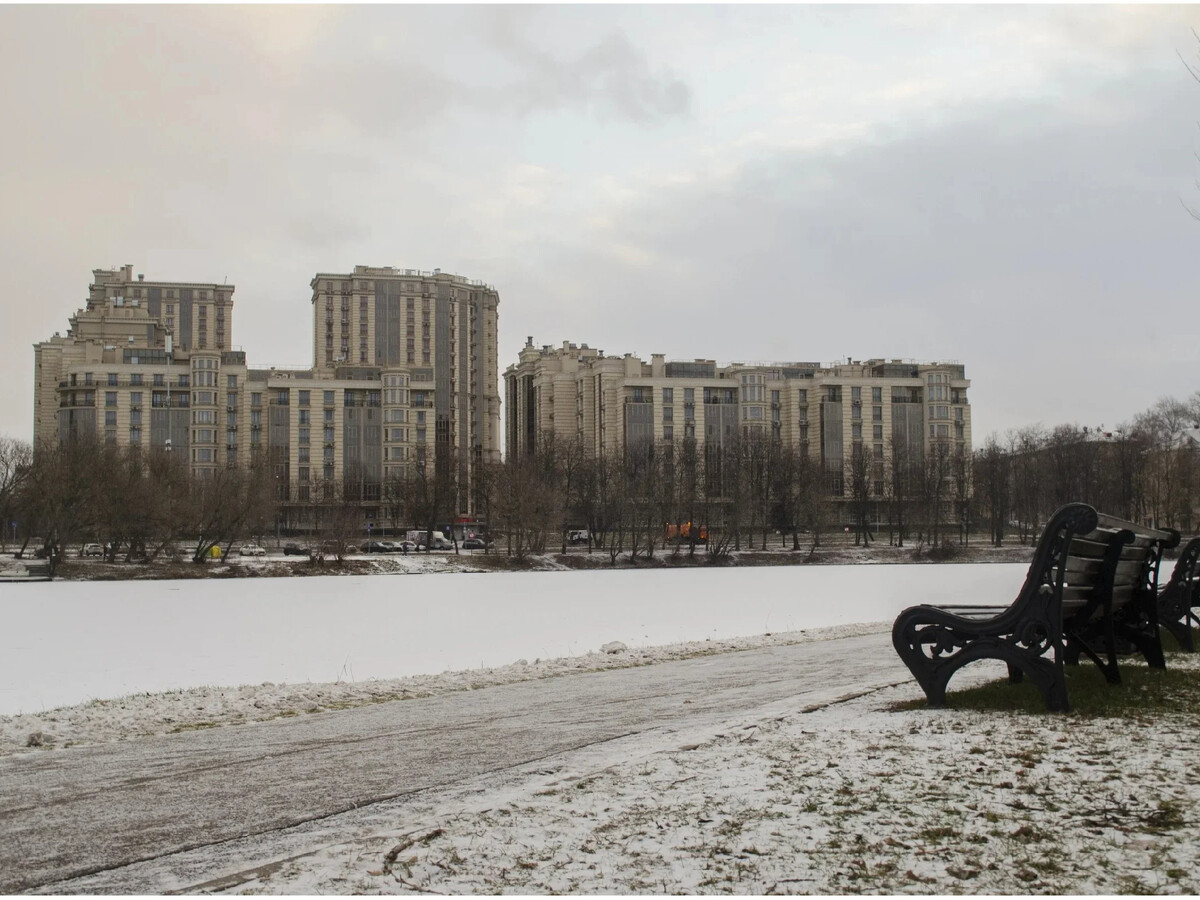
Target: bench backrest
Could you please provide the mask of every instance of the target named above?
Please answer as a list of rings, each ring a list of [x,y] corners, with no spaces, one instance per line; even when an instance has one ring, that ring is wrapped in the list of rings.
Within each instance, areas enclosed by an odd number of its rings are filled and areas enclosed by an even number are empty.
[[[1130,603],[1155,596],[1159,563],[1163,549],[1175,546],[1179,540],[1178,532],[1150,528],[1098,513],[1087,504],[1067,504],[1051,517],[1041,538],[1020,599],[1030,599],[1048,587],[1060,600],[1063,620],[1078,624],[1103,614],[1109,599],[1113,612]]]

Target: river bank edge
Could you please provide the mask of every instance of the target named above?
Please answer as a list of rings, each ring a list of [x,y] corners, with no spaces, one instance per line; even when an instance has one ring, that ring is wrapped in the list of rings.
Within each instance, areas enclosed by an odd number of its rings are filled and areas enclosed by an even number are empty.
[[[401,554],[355,554],[339,560],[312,561],[306,557],[235,557],[198,564],[186,560],[161,559],[148,562],[108,563],[95,559],[68,559],[59,564],[54,580],[71,581],[165,580],[204,578],[279,577],[561,571],[629,569],[687,569],[711,567],[842,565],[1029,563],[1034,548],[1014,544],[1002,546],[949,544],[938,548],[873,544],[868,546],[841,544],[794,550],[786,548],[736,550],[719,557],[698,546],[695,553],[670,551],[632,557],[623,552],[615,559],[605,550],[575,549],[565,553],[508,554],[502,549]]]

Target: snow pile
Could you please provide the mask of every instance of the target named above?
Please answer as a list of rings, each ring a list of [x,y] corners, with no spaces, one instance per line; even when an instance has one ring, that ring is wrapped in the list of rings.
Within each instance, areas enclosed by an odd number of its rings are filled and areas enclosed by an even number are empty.
[[[235,687],[207,687],[131,695],[114,699],[97,699],[88,703],[37,713],[0,716],[0,756],[31,747],[64,747],[132,739],[136,737],[262,721],[304,713],[313,713],[396,700],[405,700],[581,672],[645,665],[712,654],[888,631],[889,623],[872,623],[726,639],[697,641],[611,652],[602,648],[580,656],[549,659],[519,660],[506,666],[356,682],[289,684],[268,683]]]
[[[275,864],[212,882],[206,888],[273,894],[427,893],[752,894],[1073,894],[1196,893],[1200,888],[1200,849],[1195,840],[1200,794],[1195,710],[1146,720],[925,710],[894,712],[888,705],[921,696],[915,685],[905,685],[807,713],[736,726],[706,743],[636,758],[599,771],[550,770],[514,789],[498,779],[454,802],[433,796],[380,811],[395,824],[372,833],[347,828],[347,840]]]

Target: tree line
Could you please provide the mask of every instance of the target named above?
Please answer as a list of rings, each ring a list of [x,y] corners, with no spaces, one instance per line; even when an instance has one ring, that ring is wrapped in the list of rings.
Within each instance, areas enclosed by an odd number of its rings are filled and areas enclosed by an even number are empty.
[[[1086,502],[1105,513],[1157,527],[1170,527],[1190,534],[1198,528],[1197,511],[1200,507],[1200,446],[1196,445],[1200,420],[1200,391],[1184,401],[1166,397],[1111,432],[1066,424],[1047,429],[1037,425],[1010,431],[1002,437],[992,434],[974,454],[974,511],[993,544],[998,545],[1011,533],[1023,542],[1034,543],[1053,510],[1068,502]]]
[[[1055,508],[1078,500],[1119,517],[1188,532],[1195,530],[1200,498],[1196,425],[1200,422],[1200,391],[1185,402],[1167,398],[1110,433],[1072,425],[1032,426],[989,437],[973,454],[946,440],[922,449],[889,442],[881,453],[863,444],[834,466],[766,434],[735,436],[722,446],[689,440],[638,443],[623,452],[594,456],[580,443],[546,433],[538,437],[535,452],[495,463],[475,459],[469,486],[457,483],[460,466],[448,448],[395,477],[374,483],[350,471],[339,481],[292,485],[266,454],[247,467],[213,469],[205,478],[192,475],[183,454],[79,441],[32,450],[26,442],[0,437],[0,542],[27,554],[32,539],[54,565],[69,545],[95,540],[110,560],[154,559],[183,545],[196,563],[213,558],[213,547],[226,552],[236,541],[280,532],[303,535],[338,557],[362,539],[369,516],[380,533],[441,529],[469,504],[495,540],[494,549],[516,557],[568,549],[569,530],[588,531],[587,551],[634,559],[666,553],[722,559],[733,551],[781,546],[812,552],[830,535],[850,531],[856,544],[884,539],[897,546],[940,548],[983,532],[995,546],[1009,539],[1033,544]]]

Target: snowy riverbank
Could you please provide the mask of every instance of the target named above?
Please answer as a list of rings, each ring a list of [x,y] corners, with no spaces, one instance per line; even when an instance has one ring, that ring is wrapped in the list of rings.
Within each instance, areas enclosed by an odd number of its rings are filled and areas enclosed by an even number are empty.
[[[248,837],[221,848],[219,866],[203,863],[205,848],[183,853],[174,870],[204,875],[164,882],[160,866],[152,890],[296,895],[405,893],[750,894],[1071,894],[1196,893],[1200,888],[1200,848],[1194,839],[1200,802],[1198,730],[1200,715],[1195,709],[1118,719],[920,709],[897,711],[894,704],[921,697],[915,683],[907,683],[830,704],[762,718],[736,713],[716,731],[667,751],[633,752],[617,765],[591,763],[587,752],[562,754],[516,770],[489,773],[454,786],[380,803],[323,820],[314,835],[292,837],[293,850],[264,865],[264,837]],[[271,686],[138,697],[57,712],[50,717],[0,719],[6,731],[44,725],[81,741],[125,739],[230,717],[246,721],[378,700],[347,685]],[[520,664],[487,672],[453,673],[388,686],[417,696],[615,665],[648,664],[692,654],[854,634],[852,628],[784,635]],[[105,872],[50,886],[57,893],[146,892],[135,865],[128,873]],[[957,688],[1002,676],[1003,667],[985,662],[958,675]],[[1171,667],[1197,669],[1197,659],[1175,656]]]
[[[251,723],[389,701],[414,699],[511,683],[607,669],[646,665],[713,654],[881,632],[891,627],[885,622],[736,638],[698,641],[604,652],[597,648],[577,656],[548,659],[518,660],[503,666],[408,676],[403,678],[292,684],[267,683],[232,687],[206,686],[161,692],[146,692],[34,713],[0,716],[0,756],[30,748],[65,748],[198,729]]]

